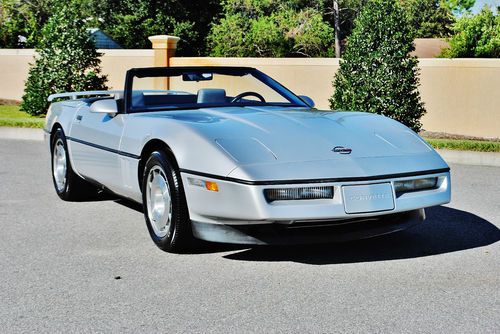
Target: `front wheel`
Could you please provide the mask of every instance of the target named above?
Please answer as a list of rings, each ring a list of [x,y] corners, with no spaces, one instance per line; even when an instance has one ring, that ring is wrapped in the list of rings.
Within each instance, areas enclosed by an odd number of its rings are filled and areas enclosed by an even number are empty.
[[[59,128],[54,133],[51,145],[52,163],[52,176],[53,182],[57,195],[62,199],[66,201],[78,201],[91,199],[96,196],[98,189],[74,173],[69,157],[67,143],[63,130]]]
[[[150,156],[146,163],[143,175],[142,184],[142,190],[145,220],[151,237],[157,246],[164,251],[178,253],[188,251],[193,244],[194,239],[192,235],[191,226],[186,201],[181,182],[180,176],[164,152],[154,151]]]

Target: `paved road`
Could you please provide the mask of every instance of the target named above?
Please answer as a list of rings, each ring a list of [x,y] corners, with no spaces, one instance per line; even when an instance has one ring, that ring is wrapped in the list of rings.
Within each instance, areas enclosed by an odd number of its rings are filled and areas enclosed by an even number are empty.
[[[106,332],[185,332],[189,333],[258,332],[299,332],[498,333],[500,316],[500,168],[453,165],[453,202],[449,205],[429,210],[427,223],[406,232],[373,240],[327,246],[272,248],[242,248],[226,246],[213,246],[196,255],[173,255],[162,252],[150,241],[141,213],[112,200],[82,203],[66,203],[59,200],[52,189],[48,157],[42,142],[0,140],[0,333],[38,332]]]

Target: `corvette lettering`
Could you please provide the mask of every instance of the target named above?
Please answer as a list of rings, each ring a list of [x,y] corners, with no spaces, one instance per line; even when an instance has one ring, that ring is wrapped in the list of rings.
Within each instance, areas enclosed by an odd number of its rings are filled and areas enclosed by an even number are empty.
[[[382,199],[386,199],[391,198],[391,195],[387,193],[378,193],[378,194],[358,195],[354,195],[349,197],[349,200],[354,201],[368,201]]]
[[[332,149],[333,152],[341,154],[350,154],[352,151],[352,149],[343,147],[341,146],[337,146]]]

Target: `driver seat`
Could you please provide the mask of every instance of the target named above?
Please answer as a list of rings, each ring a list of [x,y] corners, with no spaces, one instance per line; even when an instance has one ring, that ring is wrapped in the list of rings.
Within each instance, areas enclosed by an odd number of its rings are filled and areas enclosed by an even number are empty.
[[[198,90],[197,95],[197,103],[213,103],[211,104],[226,103],[227,101],[226,96],[226,92],[224,89],[210,88],[204,88],[206,89],[202,89]]]

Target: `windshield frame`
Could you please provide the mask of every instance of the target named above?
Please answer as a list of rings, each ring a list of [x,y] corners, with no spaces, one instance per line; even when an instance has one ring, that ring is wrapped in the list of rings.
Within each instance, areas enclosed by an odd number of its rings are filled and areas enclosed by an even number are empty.
[[[309,107],[302,99],[287,88],[272,78],[257,69],[249,67],[203,66],[187,66],[183,67],[161,67],[133,68],[127,71],[125,81],[124,112],[129,113],[183,110],[220,107],[237,107],[256,106],[260,107],[267,106],[300,107]],[[185,106],[173,108],[166,107],[148,108],[134,108],[132,105],[133,82],[134,78],[176,77],[181,76],[185,73],[209,73],[225,75],[238,76],[251,75],[258,80],[275,91],[291,103],[272,103],[251,101],[228,104],[198,104],[191,106]]]

